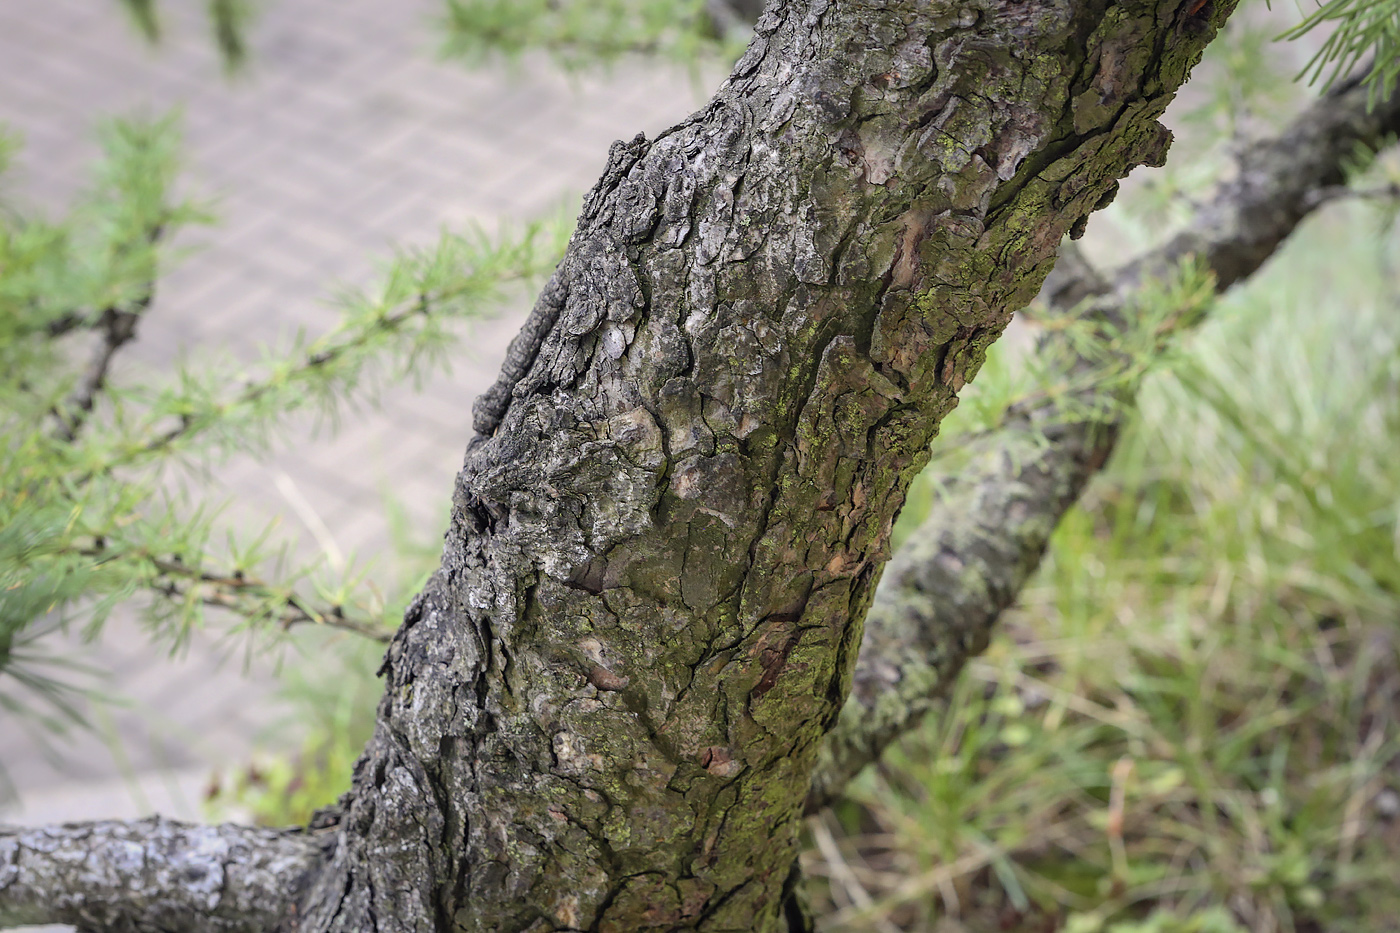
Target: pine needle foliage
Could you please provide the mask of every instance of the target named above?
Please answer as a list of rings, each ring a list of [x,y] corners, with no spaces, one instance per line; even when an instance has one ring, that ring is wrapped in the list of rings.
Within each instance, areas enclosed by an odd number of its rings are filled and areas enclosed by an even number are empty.
[[[1325,89],[1355,71],[1361,63],[1369,58],[1373,65],[1366,79],[1373,100],[1390,98],[1400,77],[1400,0],[1328,0],[1296,26],[1282,34],[1282,38],[1297,39],[1316,31],[1326,33],[1326,38],[1300,74],[1312,83],[1321,80]]]
[[[258,633],[276,633],[301,623],[328,625],[384,640],[391,629],[393,609],[357,568],[336,572],[296,559],[269,527],[247,538],[229,533],[217,523],[222,504],[189,494],[181,478],[196,477],[232,453],[265,453],[305,414],[331,429],[349,406],[371,403],[382,389],[445,369],[460,323],[487,313],[511,287],[549,271],[562,251],[567,225],[553,220],[490,236],[445,234],[430,248],[402,250],[386,263],[375,286],[341,293],[342,320],[323,335],[301,334],[264,350],[255,364],[210,355],[182,363],[167,378],[109,377],[110,360],[133,334],[169,259],[169,239],[184,226],[211,220],[204,207],[173,195],[179,163],[179,132],[173,117],[154,122],[112,121],[101,133],[105,153],[91,190],[61,222],[28,219],[10,209],[0,222],[0,705],[18,708],[21,694],[39,694],[51,718],[75,720],[76,705],[57,679],[38,670],[37,636],[81,619],[84,633],[94,634],[117,604],[136,601],[162,645],[176,650],[212,605]]]

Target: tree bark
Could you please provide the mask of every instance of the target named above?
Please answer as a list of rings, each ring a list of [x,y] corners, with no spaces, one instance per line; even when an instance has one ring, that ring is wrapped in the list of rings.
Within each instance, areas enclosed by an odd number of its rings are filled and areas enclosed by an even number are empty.
[[[131,823],[103,822],[34,829],[0,826],[0,928],[25,924],[69,923],[85,931],[112,933],[163,930],[198,930],[213,933],[260,933],[296,919],[291,912],[310,872],[323,861],[322,843],[331,840],[305,832],[230,826],[192,826],[156,818]]]
[[[818,749],[842,707],[892,523],[936,429],[1012,314],[1036,293],[1062,237],[1109,197],[1131,166],[1161,162],[1169,136],[1156,121],[1230,4],[1131,2],[833,3],[814,0],[769,6],[748,52],[708,107],[656,139],[616,145],[565,257],[511,351],[500,381],[480,402],[439,571],[413,605],[388,652],[379,725],[343,806],[336,852],[305,903],[302,930],[778,930],[809,926],[792,895],[797,829]]]

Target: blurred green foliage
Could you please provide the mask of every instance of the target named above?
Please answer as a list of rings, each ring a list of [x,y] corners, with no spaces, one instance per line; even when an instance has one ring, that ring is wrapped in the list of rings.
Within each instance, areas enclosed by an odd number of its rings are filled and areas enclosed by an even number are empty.
[[[50,731],[81,722],[81,690],[70,664],[46,649],[40,635],[75,626],[91,638],[119,603],[137,604],[161,647],[175,652],[213,606],[266,641],[303,622],[387,638],[416,578],[413,574],[376,586],[363,567],[326,566],[319,560],[298,559],[273,524],[245,535],[218,522],[223,506],[203,488],[208,469],[235,453],[266,456],[302,415],[331,430],[342,412],[407,379],[422,380],[446,365],[465,321],[489,312],[512,285],[530,281],[553,268],[570,227],[565,217],[495,234],[445,234],[430,248],[401,251],[385,265],[375,286],[340,294],[341,322],[319,337],[301,333],[265,349],[256,364],[213,353],[186,358],[164,375],[147,371],[111,378],[110,360],[135,331],[171,258],[170,240],[183,226],[211,221],[205,207],[173,196],[179,163],[179,127],[171,118],[155,121],[113,121],[101,131],[104,153],[90,191],[58,222],[28,216],[9,206],[0,215],[0,709]]]
[[[718,21],[711,11],[716,0],[461,0],[445,0],[445,11],[440,23],[444,33],[443,54],[477,66],[498,56],[514,62],[533,49],[545,52],[559,65],[575,70],[612,62],[625,55],[646,54],[692,65],[702,58],[737,58],[748,41],[747,24],[737,20]]]

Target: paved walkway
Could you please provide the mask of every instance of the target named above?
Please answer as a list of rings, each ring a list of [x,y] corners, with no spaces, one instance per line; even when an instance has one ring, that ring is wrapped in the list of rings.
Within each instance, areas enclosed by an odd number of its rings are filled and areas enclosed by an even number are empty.
[[[27,145],[4,190],[11,201],[55,212],[86,184],[85,168],[95,158],[94,123],[105,116],[183,108],[189,159],[185,183],[192,192],[217,195],[222,226],[186,237],[201,248],[165,277],[136,344],[124,352],[117,374],[166,368],[182,354],[229,353],[254,361],[260,345],[301,328],[315,334],[334,322],[336,311],[325,299],[336,282],[365,282],[392,244],[429,243],[441,227],[541,216],[584,191],[601,170],[610,141],[670,125],[700,104],[698,90],[685,75],[629,67],[570,81],[540,62],[478,71],[434,60],[436,0],[270,0],[252,36],[253,68],[233,82],[223,80],[196,3],[167,1],[167,40],[153,52],[125,24],[113,0],[18,0],[0,5],[0,122],[23,133]],[[0,810],[0,818],[28,822],[162,813],[198,817],[200,792],[212,769],[244,760],[282,711],[269,699],[273,676],[266,661],[245,669],[240,653],[206,632],[176,664],[150,645],[129,617],[117,617],[95,647],[70,640],[62,650],[111,673],[107,689],[129,705],[103,708],[99,734],[78,736],[51,759],[15,720],[0,717],[0,759],[20,797]],[[469,429],[470,402],[490,381],[524,307],[476,328],[451,375],[430,380],[419,395],[395,389],[379,409],[357,413],[334,440],[294,437],[271,465],[241,459],[216,469],[209,493],[237,497],[241,523],[279,514],[290,532],[310,542],[306,506],[326,524],[342,551],[372,556],[388,544],[383,492],[391,486],[421,528],[441,525]]]

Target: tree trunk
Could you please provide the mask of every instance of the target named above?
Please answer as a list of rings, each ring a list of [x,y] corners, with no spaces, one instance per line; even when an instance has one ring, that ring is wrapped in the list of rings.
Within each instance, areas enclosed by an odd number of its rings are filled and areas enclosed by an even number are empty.
[[[941,420],[1011,316],[1036,293],[1062,237],[1108,199],[1131,166],[1161,161],[1169,136],[1156,121],[1230,3],[983,0],[968,4],[807,0],[769,6],[750,49],[708,107],[655,139],[615,145],[566,255],[511,350],[500,381],[476,406],[477,432],[458,480],[441,568],[410,609],[387,657],[379,725],[340,809],[336,848],[292,924],[314,931],[795,930],[809,926],[793,895],[797,830],[817,750],[841,709],[893,521]]]

